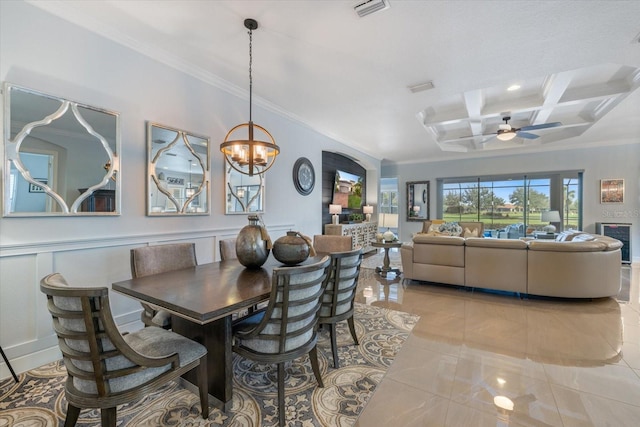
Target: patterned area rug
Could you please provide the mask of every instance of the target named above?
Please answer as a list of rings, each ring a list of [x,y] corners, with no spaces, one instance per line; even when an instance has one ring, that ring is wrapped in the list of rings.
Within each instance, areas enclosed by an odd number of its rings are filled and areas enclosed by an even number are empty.
[[[383,266],[384,252],[380,252],[373,255],[367,256],[363,259],[361,266],[363,268],[370,269],[374,269],[379,266]],[[401,258],[399,250],[390,250],[389,253],[390,263],[390,267],[400,269],[402,272]]]
[[[320,331],[318,346],[319,361],[325,388],[318,387],[309,362],[306,356],[286,365],[286,419],[289,426],[351,426],[389,367],[418,319],[415,315],[356,303],[355,323],[360,345],[354,346],[345,321],[337,324],[340,369],[333,369],[329,337],[326,331]],[[201,418],[198,396],[185,389],[177,382],[172,382],[141,400],[118,407],[119,426],[278,426],[277,401],[276,366],[259,364],[234,355],[234,388],[232,409],[225,413],[213,408],[207,421]],[[19,375],[19,384],[9,378],[0,382],[0,426],[26,426],[33,427],[62,425],[66,412],[66,402],[63,391],[66,371],[62,362],[58,361]],[[100,412],[96,410],[82,410],[77,426],[100,426]]]

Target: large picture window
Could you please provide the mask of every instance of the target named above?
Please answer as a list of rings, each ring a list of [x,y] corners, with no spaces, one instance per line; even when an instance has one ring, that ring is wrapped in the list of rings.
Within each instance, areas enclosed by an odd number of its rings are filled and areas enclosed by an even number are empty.
[[[522,225],[528,230],[540,230],[549,223],[542,221],[542,211],[559,211],[562,222],[555,224],[560,229],[581,229],[582,225],[581,205],[582,171],[564,171],[549,173],[449,178],[438,179],[438,217],[448,221],[480,221],[484,223],[487,230],[502,230],[513,224]]]

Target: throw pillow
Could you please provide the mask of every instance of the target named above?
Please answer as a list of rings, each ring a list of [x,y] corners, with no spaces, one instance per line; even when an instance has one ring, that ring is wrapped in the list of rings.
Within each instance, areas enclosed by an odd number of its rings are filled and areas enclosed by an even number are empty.
[[[462,228],[458,223],[454,222],[446,222],[448,223],[441,224],[438,231],[446,235],[453,236],[459,236],[463,233],[463,229]]]
[[[579,233],[581,234],[577,234],[573,237],[572,241],[577,242],[584,242],[596,240],[594,236],[588,233]]]
[[[465,227],[463,237],[467,238],[468,237],[478,237],[478,230],[479,229],[475,228],[472,230],[468,229],[470,228]]]

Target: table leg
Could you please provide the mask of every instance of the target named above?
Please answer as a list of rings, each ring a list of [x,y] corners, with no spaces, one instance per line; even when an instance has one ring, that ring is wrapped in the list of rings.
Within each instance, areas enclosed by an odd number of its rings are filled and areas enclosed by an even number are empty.
[[[203,345],[207,348],[208,389],[211,402],[214,406],[224,411],[231,408],[233,375],[232,360],[232,342],[231,315],[226,317],[201,325],[176,316],[172,316],[172,330]],[[183,377],[192,384],[197,385],[196,374],[195,370],[187,373]]]
[[[390,264],[389,249],[391,248],[384,248],[385,252],[385,254],[383,262],[383,269],[385,273],[389,271]]]
[[[376,273],[377,273],[382,277],[386,278],[387,277],[387,273],[392,272],[398,275],[400,274],[400,270],[396,268],[391,268],[390,265],[390,261],[389,252],[390,248],[386,247],[384,249],[385,253],[383,261],[383,266],[381,267],[376,267]]]

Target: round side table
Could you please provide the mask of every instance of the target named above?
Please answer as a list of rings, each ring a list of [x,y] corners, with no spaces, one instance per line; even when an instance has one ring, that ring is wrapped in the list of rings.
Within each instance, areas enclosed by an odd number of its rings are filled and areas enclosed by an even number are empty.
[[[401,271],[397,268],[391,268],[390,265],[389,250],[392,248],[400,248],[403,244],[399,241],[393,241],[389,242],[385,241],[371,241],[371,246],[378,248],[384,248],[385,252],[383,266],[376,267],[376,273],[380,274],[382,277],[386,277],[389,272],[395,273],[396,275],[400,275]]]

